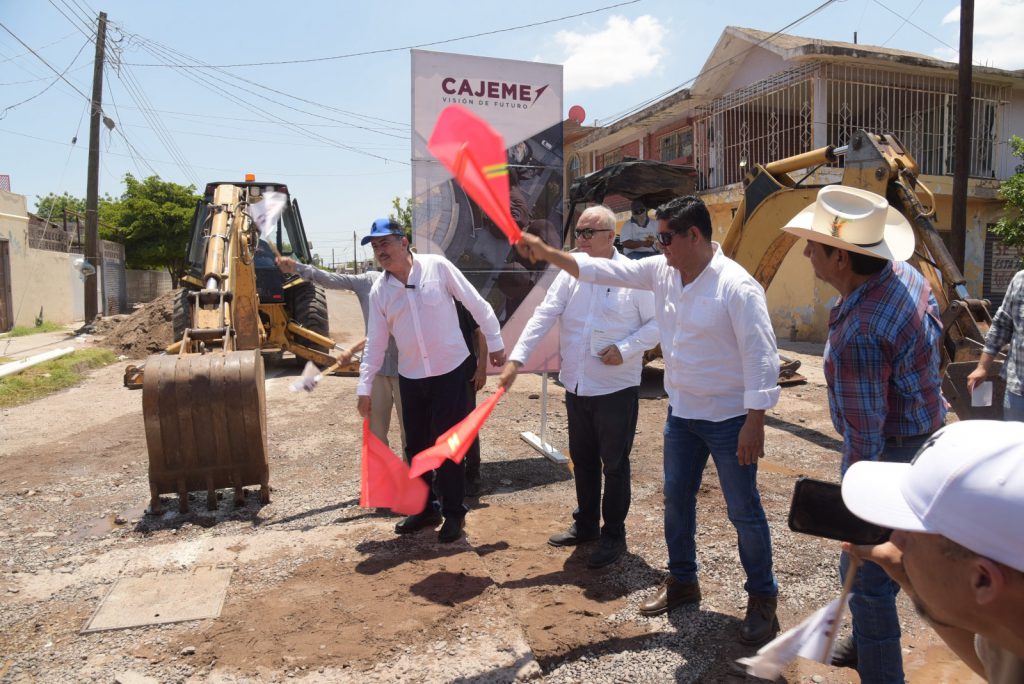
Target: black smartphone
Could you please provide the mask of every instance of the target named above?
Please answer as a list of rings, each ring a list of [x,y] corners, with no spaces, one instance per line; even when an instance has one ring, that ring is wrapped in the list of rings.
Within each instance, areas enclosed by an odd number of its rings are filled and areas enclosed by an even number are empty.
[[[842,541],[846,541],[858,545],[874,545],[888,540],[891,530],[873,524],[863,520],[851,513],[843,501],[840,484],[802,477],[797,480],[795,485],[788,518],[789,528],[796,532]]]

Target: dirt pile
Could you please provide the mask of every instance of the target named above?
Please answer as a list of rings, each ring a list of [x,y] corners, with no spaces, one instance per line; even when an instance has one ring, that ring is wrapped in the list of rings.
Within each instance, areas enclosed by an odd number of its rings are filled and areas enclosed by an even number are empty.
[[[160,352],[173,342],[173,327],[172,323],[174,302],[179,295],[180,290],[173,290],[144,305],[130,315],[111,316],[97,320],[94,325],[96,337],[102,338],[101,344],[124,356],[135,359],[144,358],[150,354]]]

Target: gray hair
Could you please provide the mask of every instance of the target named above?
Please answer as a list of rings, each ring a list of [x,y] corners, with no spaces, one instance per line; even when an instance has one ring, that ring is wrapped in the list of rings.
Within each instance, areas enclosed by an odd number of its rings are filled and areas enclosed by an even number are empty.
[[[582,212],[578,220],[582,220],[585,217],[589,218],[594,217],[598,219],[601,228],[607,230],[615,231],[617,220],[613,211],[607,205],[600,204],[589,207]]]

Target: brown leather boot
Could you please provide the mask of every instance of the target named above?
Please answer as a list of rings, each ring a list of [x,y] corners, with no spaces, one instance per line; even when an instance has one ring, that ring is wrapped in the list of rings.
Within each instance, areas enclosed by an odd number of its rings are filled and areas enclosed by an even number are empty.
[[[761,597],[750,595],[748,599],[746,615],[741,625],[740,634],[740,640],[744,645],[753,646],[759,646],[771,640],[781,629],[776,615],[777,597]]]
[[[669,575],[653,598],[640,606],[639,611],[644,616],[656,616],[667,612],[681,605],[699,603],[701,599],[701,592],[698,582],[688,583],[679,582],[673,576]]]

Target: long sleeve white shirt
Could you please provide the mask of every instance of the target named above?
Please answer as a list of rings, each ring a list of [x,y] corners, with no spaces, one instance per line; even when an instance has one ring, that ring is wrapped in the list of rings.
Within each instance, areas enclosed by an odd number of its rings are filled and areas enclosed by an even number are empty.
[[[472,315],[486,338],[489,353],[505,349],[500,333],[500,326],[489,303],[481,297],[464,276],[446,259],[438,255],[415,254],[407,286],[389,274],[378,279],[371,290],[367,323],[367,341],[361,365],[357,396],[369,396],[374,378],[381,368],[389,334],[394,337],[398,350],[398,371],[400,376],[415,379],[439,376],[452,371],[464,361],[469,353],[462,335],[453,298],[458,299]]]
[[[650,290],[654,293],[656,314],[665,362],[665,384],[673,415],[681,418],[720,421],[745,414],[748,409],[767,410],[777,403],[780,393],[778,385],[778,356],[775,336],[770,322],[763,288],[738,264],[723,255],[719,244],[713,242],[714,254],[710,263],[696,279],[684,286],[678,271],[668,265],[663,255],[638,261],[597,259],[577,254],[581,281]]]
[[[583,283],[563,271],[557,275],[541,303],[533,313],[510,356],[510,360],[525,363],[535,347],[556,322],[560,322],[559,344],[561,358],[559,380],[568,391],[580,396],[601,396],[639,385],[644,351],[654,347],[659,340],[653,293],[645,291]],[[613,340],[623,359],[621,365],[606,365],[593,352],[592,338],[596,333],[603,339]],[[627,261],[620,253],[614,251],[611,259]]]

